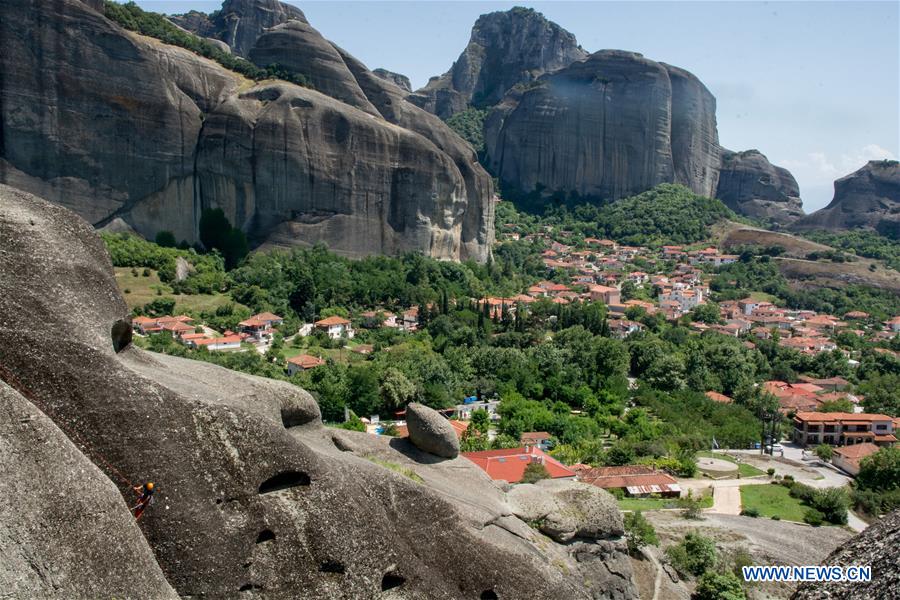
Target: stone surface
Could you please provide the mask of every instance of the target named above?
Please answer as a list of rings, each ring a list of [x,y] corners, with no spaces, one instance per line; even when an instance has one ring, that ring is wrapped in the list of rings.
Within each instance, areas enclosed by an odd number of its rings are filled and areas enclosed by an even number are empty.
[[[788,170],[771,164],[765,156],[757,150],[738,152],[723,150],[716,197],[737,213],[770,222],[775,225],[788,225],[803,216],[798,184]]]
[[[513,486],[508,495],[515,514],[524,521],[534,523],[541,532],[561,543],[569,542],[576,538],[597,539],[616,539],[624,534],[622,517],[614,497],[606,491],[591,485],[575,481],[546,479],[533,484],[522,484]]]
[[[178,598],[164,576],[120,493],[108,478],[36,407],[0,379],[0,588],[5,598]]]
[[[870,566],[872,570],[870,582],[849,581],[845,582],[802,583],[792,597],[793,600],[862,600],[895,598],[900,587],[900,560],[898,560],[898,547],[900,547],[900,511],[896,511],[881,518],[850,540],[843,543],[824,560],[824,565],[857,566]]]
[[[376,68],[371,72],[375,75],[380,78],[392,83],[408,93],[412,91],[410,79],[408,77],[402,74],[394,72],[381,68]]]
[[[434,455],[446,458],[455,458],[459,453],[459,440],[448,420],[435,410],[418,403],[410,403],[406,409],[406,417],[410,441],[419,449]]]
[[[473,27],[469,43],[448,72],[439,77],[432,78],[427,85],[410,97],[411,101],[445,119],[466,108],[470,103],[480,107],[493,106],[514,85],[530,82],[543,74],[566,66],[574,61],[584,59],[588,54],[578,46],[575,36],[532,9],[517,7],[507,11],[490,13],[479,17]]]
[[[462,141],[445,126],[411,116],[423,126],[413,131],[384,117],[355,90],[361,109],[319,92],[286,83],[270,82],[256,84],[190,52],[124,31],[79,0],[11,0],[0,5],[0,28],[5,50],[0,56],[2,136],[0,180],[69,207],[98,227],[119,218],[151,240],[159,230],[172,230],[177,240],[197,241],[199,216],[204,208],[217,207],[256,244],[307,245],[321,242],[349,256],[415,251],[442,258],[486,260],[493,237],[493,205],[490,199],[490,180]],[[326,53],[330,46],[311,27],[305,39]],[[228,2],[218,17],[242,7],[272,4],[261,2]],[[397,111],[431,116],[403,101]],[[272,15],[252,17],[254,23],[274,24]],[[344,59],[327,52],[335,67]],[[354,82],[345,69],[340,72],[349,86]],[[299,17],[290,24],[306,25]]]
[[[833,199],[829,205],[796,222],[794,226],[798,229],[820,229],[841,230],[862,228],[872,229],[900,240],[900,161],[884,161],[870,161],[857,171],[835,181]]]
[[[715,117],[715,100],[699,80],[684,71],[647,59],[636,53],[606,49],[525,86],[514,88],[486,118],[485,132],[488,168],[508,185],[525,193],[539,189],[548,194],[556,192],[591,200],[614,200],[641,192],[663,182],[679,182],[701,195],[714,195],[719,161]]]
[[[118,292],[105,247],[89,225],[71,212],[26,193],[0,185],[0,365],[31,390],[38,404],[68,433],[90,442],[84,453],[109,475],[126,499],[134,493],[107,470],[112,466],[131,481],[157,483],[156,500],[138,525],[169,583],[180,597],[235,597],[243,593],[270,598],[479,598],[635,598],[619,592],[630,585],[630,572],[617,569],[625,554],[617,549],[582,563],[569,546],[559,545],[513,516],[502,491],[465,457],[441,460],[401,441],[324,428],[311,395],[290,384],[248,376],[205,363],[145,352],[130,345],[127,307]],[[126,568],[136,590],[121,597],[165,597],[165,587],[153,588],[155,568],[127,556],[136,528],[112,493],[109,518],[121,528],[98,540],[92,551],[107,558],[110,572]],[[45,565],[59,555],[26,537],[29,560]],[[30,578],[29,566],[16,563],[8,567],[2,555],[3,574],[10,579]],[[40,494],[56,494],[54,481],[33,491],[26,487],[15,503],[30,502]],[[42,446],[28,443],[16,456],[17,463],[41,459]],[[49,446],[54,461],[38,463],[52,471],[64,456]],[[110,589],[98,594],[62,594],[70,597],[108,595]],[[90,511],[91,518],[104,524],[107,517]],[[29,314],[29,327],[21,327],[22,314]],[[85,461],[70,444],[73,460]],[[0,507],[11,501],[3,492]]]

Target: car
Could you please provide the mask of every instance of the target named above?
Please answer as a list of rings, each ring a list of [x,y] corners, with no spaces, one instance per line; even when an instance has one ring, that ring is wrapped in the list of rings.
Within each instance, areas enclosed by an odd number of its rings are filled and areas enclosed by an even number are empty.
[[[766,448],[767,451],[775,452],[779,452],[783,453],[784,449],[782,445],[778,443],[773,444],[775,445],[767,445]]]

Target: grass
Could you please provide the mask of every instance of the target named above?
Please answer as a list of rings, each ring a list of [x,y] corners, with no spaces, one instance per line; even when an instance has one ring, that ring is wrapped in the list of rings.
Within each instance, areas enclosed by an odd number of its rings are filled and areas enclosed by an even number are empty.
[[[727,461],[738,465],[738,471],[741,478],[744,478],[765,475],[765,472],[749,464],[743,462],[739,462],[729,455],[722,453],[715,453],[707,451],[699,451],[696,456],[700,457],[715,458]]]
[[[424,480],[416,473],[413,470],[393,462],[381,459],[371,456],[366,456],[367,459],[372,462],[390,470],[405,476],[410,479],[418,483],[423,484]]]
[[[282,350],[282,354],[285,359],[302,354],[309,354],[326,359],[331,358],[336,364],[345,364],[358,362],[366,360],[366,356],[358,353],[352,352],[350,348],[340,349],[325,349],[318,347],[307,347],[299,348],[295,347],[291,344],[286,344]]]
[[[141,307],[157,298],[170,297],[176,300],[175,313],[190,311],[196,312],[213,311],[221,305],[232,304],[236,307],[243,306],[233,301],[229,294],[174,294],[171,287],[161,282],[155,270],[149,270],[149,275],[145,277],[143,268],[136,268],[137,276],[134,276],[130,267],[115,267],[115,275],[117,284],[129,308]]]
[[[673,509],[682,508],[679,504],[679,499],[675,498],[624,498],[618,500],[619,509],[625,511],[635,511],[639,510],[644,511],[650,510]],[[713,504],[713,498],[710,494],[702,497],[701,504],[701,508],[711,508]]]
[[[742,509],[756,509],[761,517],[770,517],[777,516],[783,520],[799,522],[803,522],[804,513],[808,509],[799,500],[790,496],[788,488],[780,485],[746,485],[740,488]]]

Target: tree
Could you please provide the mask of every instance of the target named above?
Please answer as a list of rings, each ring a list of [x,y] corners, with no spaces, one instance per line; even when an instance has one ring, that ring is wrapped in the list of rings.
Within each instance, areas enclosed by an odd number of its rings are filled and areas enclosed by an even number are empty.
[[[380,393],[384,407],[388,410],[393,411],[403,407],[412,400],[416,392],[416,387],[402,372],[395,368],[391,367],[386,370],[382,377],[380,389]]]
[[[697,586],[691,600],[745,600],[746,596],[741,586],[741,583],[737,576],[730,572],[719,573],[712,571],[707,571],[699,578]]]
[[[690,312],[692,321],[710,324],[717,324],[721,322],[721,319],[719,305],[713,302],[708,302],[697,306]]]
[[[705,572],[714,568],[717,562],[717,555],[714,541],[696,532],[688,532],[681,542],[666,549],[666,554],[673,566],[683,575],[689,575],[700,576]]]
[[[625,536],[630,554],[637,554],[642,547],[648,545],[658,545],[659,540],[654,528],[650,522],[642,515],[640,510],[625,514],[624,520]]]
[[[207,250],[218,250],[224,256],[226,269],[232,269],[248,254],[249,250],[245,234],[239,229],[233,227],[225,215],[223,210],[219,208],[213,209],[203,209],[199,223],[199,229],[200,241]]]
[[[860,471],[856,480],[857,487],[864,490],[887,491],[900,489],[900,447],[883,447],[875,453],[864,458],[860,462]]]
[[[176,302],[174,298],[168,297],[163,297],[161,298],[157,298],[145,305],[143,309],[146,314],[156,317],[157,316],[171,315],[173,313]]]
[[[820,444],[814,450],[817,457],[824,461],[831,461],[833,454],[833,449],[831,445],[825,444]]]
[[[171,231],[164,230],[157,232],[155,238],[155,243],[160,246],[174,248],[177,244],[174,234]]]
[[[846,397],[838,399],[823,401],[817,410],[820,412],[836,412],[851,413],[855,410],[853,404]]]
[[[541,463],[531,462],[526,467],[521,482],[526,484],[535,483],[543,479],[550,479],[550,474],[544,465]]]

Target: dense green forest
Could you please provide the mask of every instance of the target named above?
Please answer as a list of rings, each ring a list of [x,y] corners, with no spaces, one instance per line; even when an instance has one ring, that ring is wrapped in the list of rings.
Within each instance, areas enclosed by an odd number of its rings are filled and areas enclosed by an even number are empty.
[[[900,271],[900,240],[894,240],[870,231],[859,230],[842,232],[814,231],[802,233],[803,237],[842,250],[861,256],[883,261],[887,267]]]

